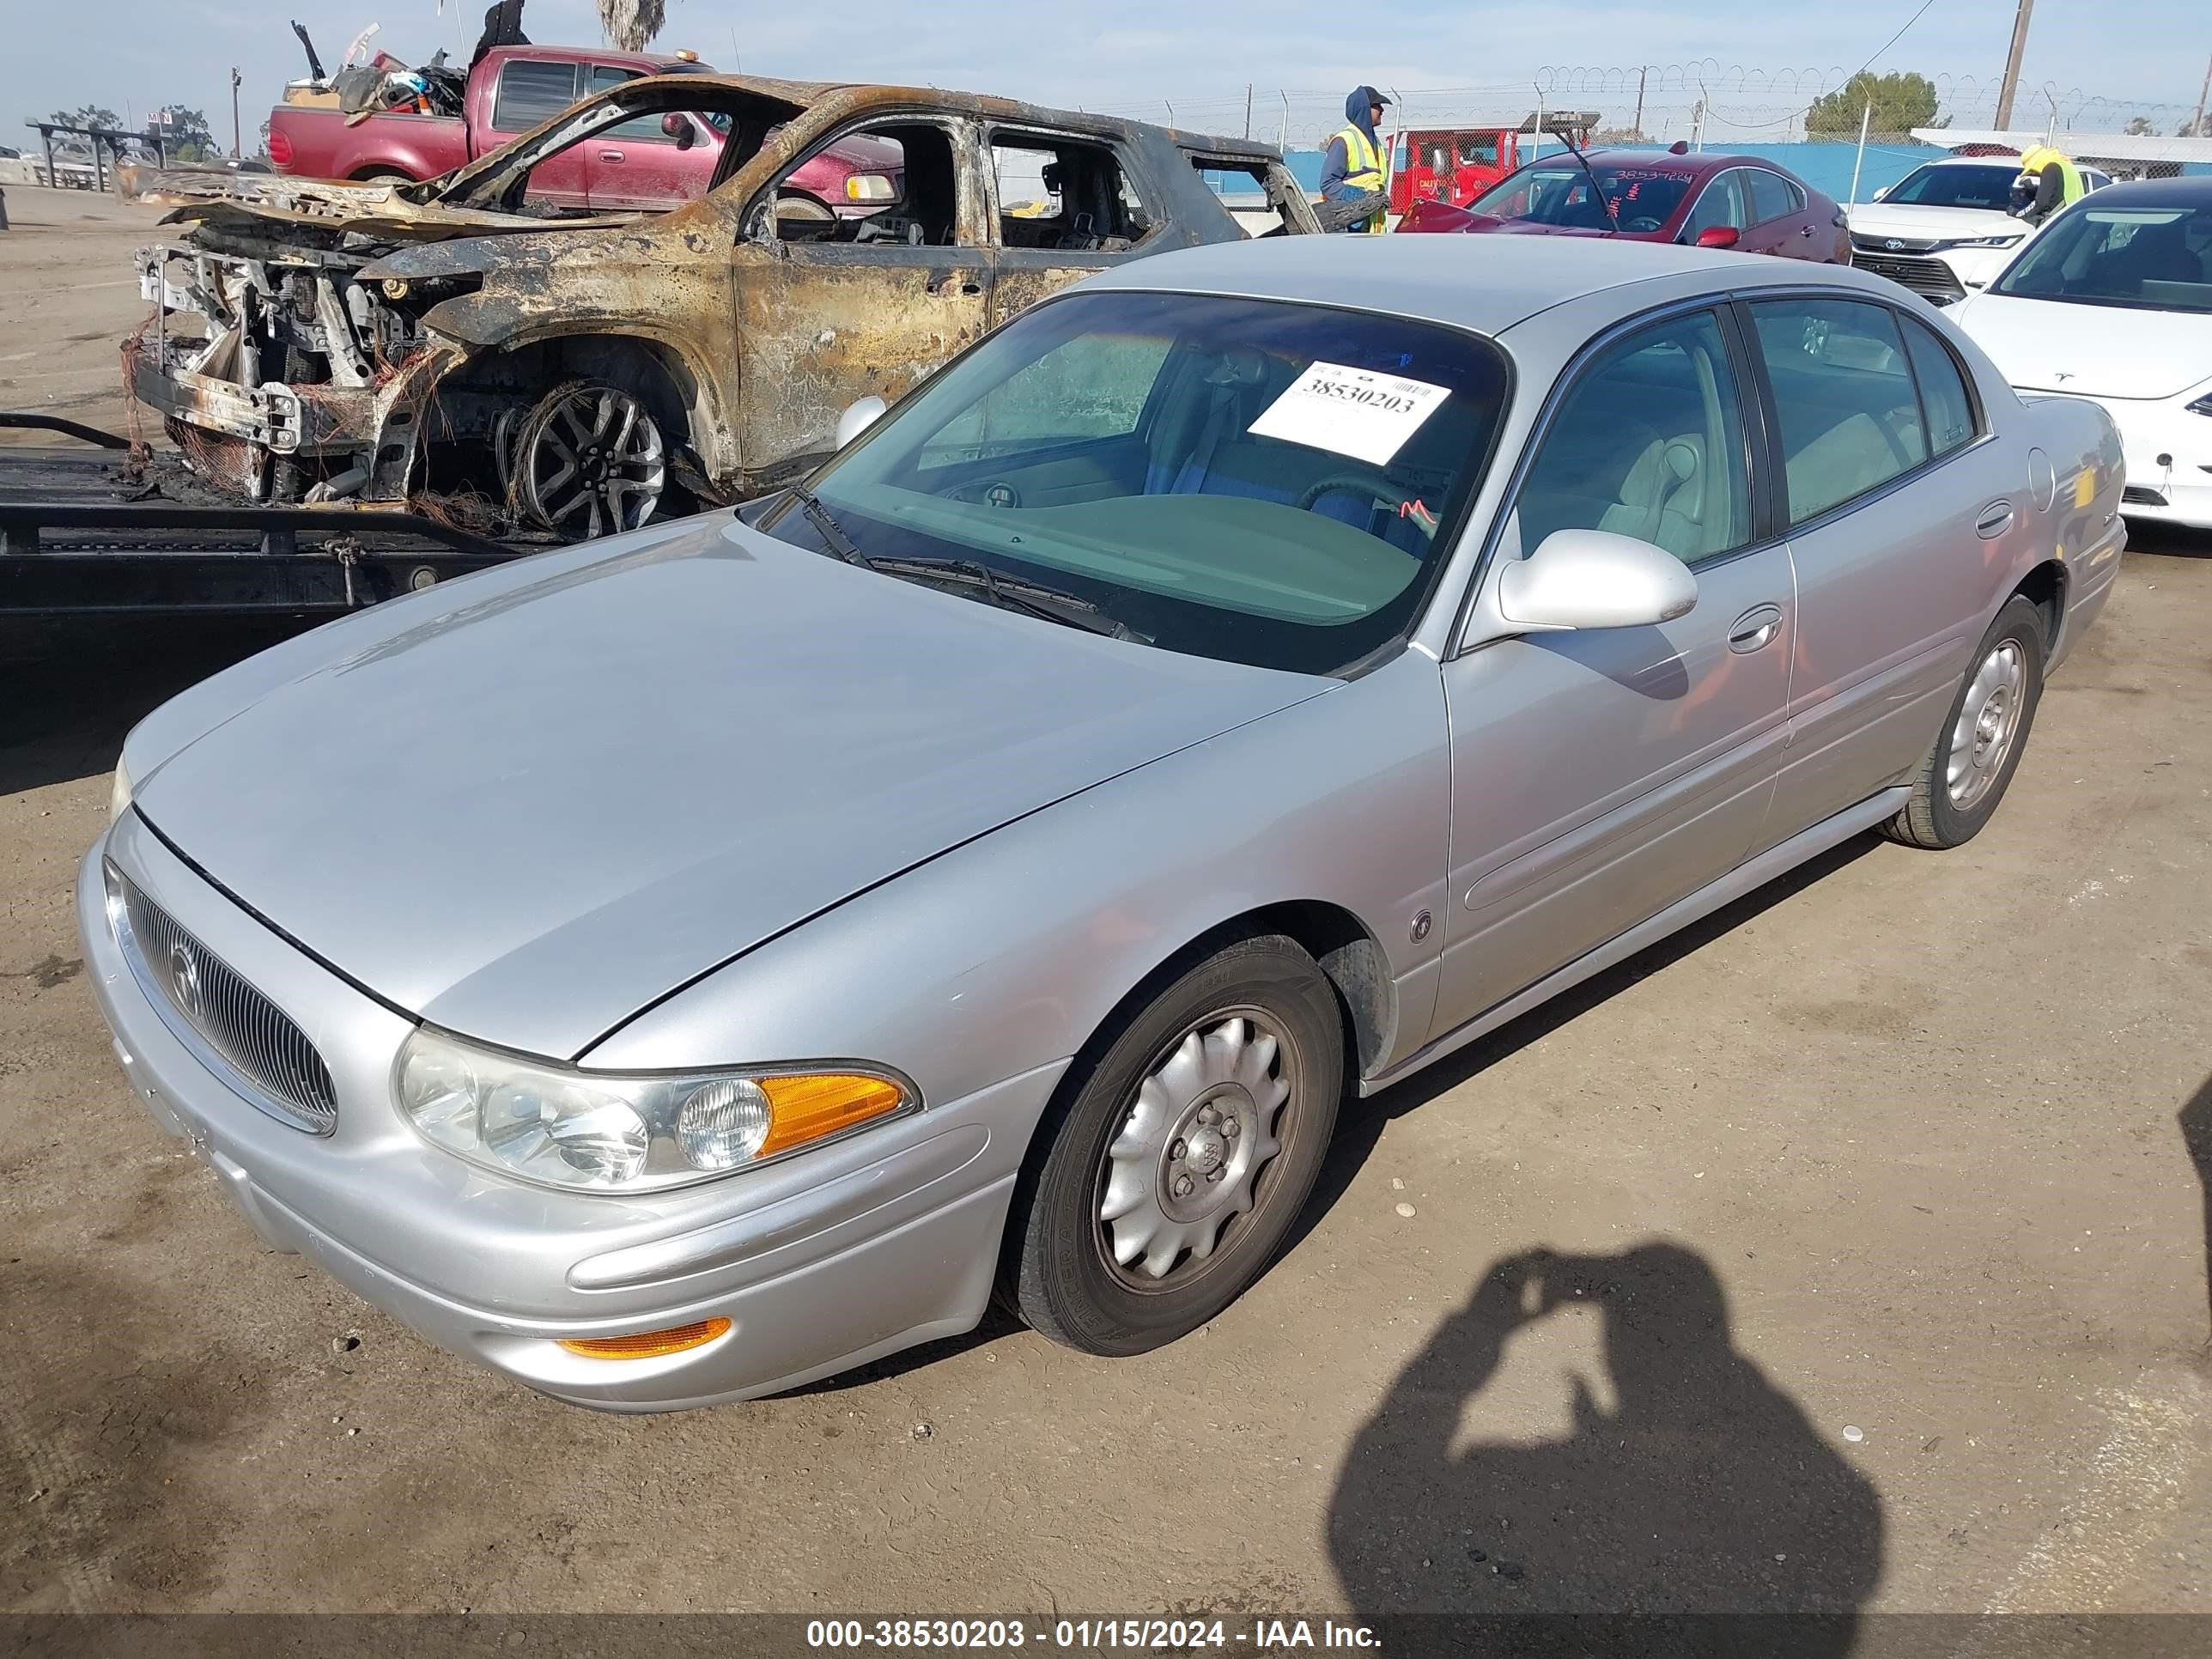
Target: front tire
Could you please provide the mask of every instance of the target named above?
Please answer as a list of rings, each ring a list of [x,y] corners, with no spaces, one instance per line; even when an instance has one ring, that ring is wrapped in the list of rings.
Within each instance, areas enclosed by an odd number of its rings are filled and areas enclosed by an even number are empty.
[[[1915,778],[1909,803],[1880,829],[1892,841],[1926,849],[1948,849],[1972,838],[1993,816],[2020,762],[2039,700],[2047,647],[2043,613],[2033,601],[2016,594],[2003,607],[1983,638],[1933,747]]]
[[[1288,938],[1269,934],[1232,944],[1192,967],[1128,1019],[1077,1085],[1018,1215],[1012,1297],[1023,1318],[1043,1335],[1084,1352],[1115,1357],[1142,1352],[1182,1337],[1218,1315],[1265,1271],[1310,1193],[1333,1130],[1343,1079],[1343,1018],[1333,988],[1311,957]]]

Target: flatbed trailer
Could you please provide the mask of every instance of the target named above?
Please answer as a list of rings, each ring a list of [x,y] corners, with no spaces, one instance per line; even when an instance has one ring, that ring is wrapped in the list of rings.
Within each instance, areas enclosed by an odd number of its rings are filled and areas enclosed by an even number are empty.
[[[222,495],[192,477],[178,454],[137,447],[122,436],[46,415],[0,413],[0,427],[52,432],[70,444],[0,447],[0,620],[176,615],[331,617],[553,545],[552,540],[495,539],[417,511],[253,504]]]

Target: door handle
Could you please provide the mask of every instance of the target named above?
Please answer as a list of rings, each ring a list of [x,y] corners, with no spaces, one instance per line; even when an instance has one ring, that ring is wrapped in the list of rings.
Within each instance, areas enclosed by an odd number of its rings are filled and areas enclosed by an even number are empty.
[[[1778,635],[1784,615],[1778,605],[1767,604],[1754,607],[1742,615],[1731,625],[1728,636],[1729,649],[1739,654],[1747,654],[1761,649]]]
[[[1802,237],[1809,238],[1814,234],[1814,229],[1809,224],[1801,227],[1800,234]]]
[[[602,149],[599,154],[599,158],[602,162],[620,163],[625,161],[625,153],[618,149]]]
[[[933,296],[945,298],[978,295],[982,291],[981,283],[972,278],[949,277],[932,286],[927,291]]]
[[[1977,534],[1983,539],[1992,539],[2004,532],[2014,522],[2014,508],[2008,500],[1991,504],[1984,508],[1976,521]]]

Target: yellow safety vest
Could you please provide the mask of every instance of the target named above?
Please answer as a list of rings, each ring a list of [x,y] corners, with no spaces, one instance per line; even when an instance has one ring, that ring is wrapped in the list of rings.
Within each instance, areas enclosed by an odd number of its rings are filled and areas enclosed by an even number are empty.
[[[1343,187],[1350,194],[1387,193],[1389,174],[1388,155],[1357,125],[1348,125],[1334,136],[1345,143],[1347,170]],[[1385,214],[1379,210],[1361,227],[1367,232],[1378,234],[1385,230]]]
[[[2032,149],[2023,159],[2023,168],[2039,181],[2042,169],[2054,161],[2060,168],[2062,182],[2061,207],[2068,206],[2079,200],[2087,193],[2086,181],[2074,160],[2052,148],[2046,147],[2040,149]]]
[[[2081,199],[2086,193],[2085,181],[2076,164],[2070,159],[2062,155],[2058,159],[2062,179],[2062,206],[2069,205]]]

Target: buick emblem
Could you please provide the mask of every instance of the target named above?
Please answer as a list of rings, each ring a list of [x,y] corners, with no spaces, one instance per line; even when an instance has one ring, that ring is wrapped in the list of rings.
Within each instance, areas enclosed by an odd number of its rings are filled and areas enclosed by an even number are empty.
[[[173,998],[180,1012],[197,1020],[202,1012],[199,963],[196,953],[188,944],[179,941],[172,945],[169,955],[169,968]]]
[[[1890,238],[1883,241],[1882,246],[1885,251],[1895,252],[1902,250],[1904,244],[1900,239]]]

